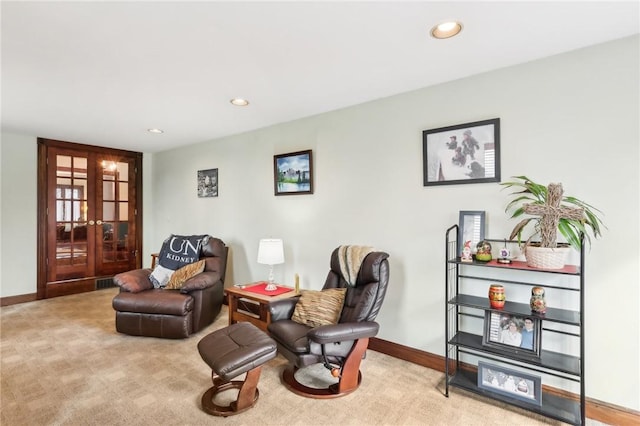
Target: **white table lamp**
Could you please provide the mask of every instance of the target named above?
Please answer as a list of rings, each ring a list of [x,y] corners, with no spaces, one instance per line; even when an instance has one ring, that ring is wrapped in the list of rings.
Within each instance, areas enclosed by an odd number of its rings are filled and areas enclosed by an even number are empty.
[[[280,239],[261,239],[259,245],[257,263],[269,265],[270,269],[269,274],[268,284],[264,289],[268,291],[273,291],[277,289],[276,285],[274,283],[273,265],[284,263],[283,241]]]

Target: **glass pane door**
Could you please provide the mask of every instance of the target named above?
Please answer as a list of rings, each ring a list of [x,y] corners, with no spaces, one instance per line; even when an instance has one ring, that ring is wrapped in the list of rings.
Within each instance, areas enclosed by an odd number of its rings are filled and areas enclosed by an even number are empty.
[[[55,229],[53,249],[54,253],[48,258],[54,262],[51,266],[50,280],[54,281],[86,277],[88,273],[93,273],[93,268],[89,266],[89,247],[92,229],[88,222],[89,206],[89,191],[88,158],[74,153],[58,152],[49,157],[56,166],[52,168],[54,184],[52,190],[53,200],[53,209],[49,208],[49,218]]]
[[[96,216],[100,231],[99,235],[100,241],[98,245],[97,264],[98,274],[108,274],[113,273],[117,270],[126,270],[132,261],[135,262],[135,239],[130,230],[134,226],[135,212],[129,200],[133,198],[135,193],[135,177],[133,160],[117,160],[103,159],[98,162],[98,173],[99,179],[97,183],[98,202]]]

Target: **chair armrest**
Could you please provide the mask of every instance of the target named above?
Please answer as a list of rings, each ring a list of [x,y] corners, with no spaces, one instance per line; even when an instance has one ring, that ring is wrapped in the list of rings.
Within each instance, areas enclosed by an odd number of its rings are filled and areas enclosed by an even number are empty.
[[[327,325],[318,327],[311,330],[307,333],[308,339],[319,344],[324,344],[338,342],[348,340],[353,340],[373,337],[377,335],[379,328],[379,324],[372,321],[363,321],[365,322],[341,323],[333,325]]]
[[[184,293],[188,293],[195,290],[202,290],[213,286],[216,282],[220,281],[221,277],[220,272],[210,271],[204,271],[192,277],[183,283],[183,285],[179,292]]]
[[[271,316],[271,322],[290,319],[295,309],[295,306],[299,298],[299,296],[289,298],[277,300],[270,302],[268,306]]]
[[[148,268],[138,269],[120,273],[114,276],[113,280],[114,284],[120,287],[121,291],[133,293],[137,293],[146,290],[152,289],[153,285],[149,278],[152,270]]]

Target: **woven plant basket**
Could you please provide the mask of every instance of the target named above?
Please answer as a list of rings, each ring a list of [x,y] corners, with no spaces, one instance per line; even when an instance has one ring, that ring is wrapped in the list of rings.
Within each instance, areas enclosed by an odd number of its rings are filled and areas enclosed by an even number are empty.
[[[544,269],[562,269],[565,265],[565,261],[571,247],[565,247],[549,248],[530,245],[526,247],[526,255],[527,265],[533,268]]]

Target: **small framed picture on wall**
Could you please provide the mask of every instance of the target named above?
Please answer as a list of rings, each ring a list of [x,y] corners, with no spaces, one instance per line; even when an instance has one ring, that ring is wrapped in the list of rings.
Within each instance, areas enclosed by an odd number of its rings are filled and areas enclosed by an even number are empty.
[[[311,150],[295,152],[284,154],[274,155],[274,187],[275,195],[288,195],[313,194],[313,159]]]
[[[218,197],[218,169],[214,168],[216,169],[200,170],[197,173],[197,193],[199,198],[208,197]]]

